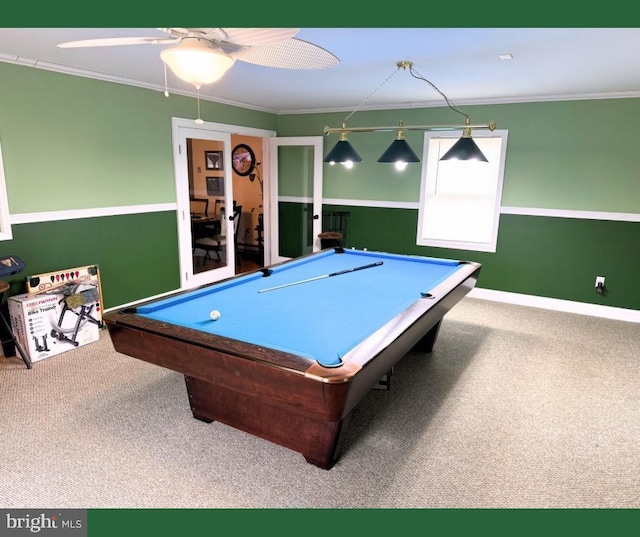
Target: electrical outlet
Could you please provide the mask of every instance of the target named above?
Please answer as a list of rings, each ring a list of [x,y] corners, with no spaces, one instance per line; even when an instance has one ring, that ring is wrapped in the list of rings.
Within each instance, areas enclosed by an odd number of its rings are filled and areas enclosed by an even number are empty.
[[[598,286],[604,287],[605,285],[605,277],[599,276],[597,276],[596,279],[595,283],[595,287],[600,287]]]

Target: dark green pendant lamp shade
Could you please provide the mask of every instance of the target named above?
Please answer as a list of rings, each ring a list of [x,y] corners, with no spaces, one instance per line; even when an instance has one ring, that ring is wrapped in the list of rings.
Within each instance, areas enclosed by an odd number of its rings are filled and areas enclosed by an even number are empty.
[[[439,160],[462,160],[466,161],[473,160],[487,162],[489,162],[477,145],[470,136],[467,137],[463,135]]]
[[[364,160],[353,147],[348,140],[344,139],[337,142],[333,148],[326,156],[323,162],[334,163],[361,162]]]
[[[406,141],[405,139],[395,139],[383,154],[378,158],[377,162],[391,163],[402,162],[420,162],[419,158]]]

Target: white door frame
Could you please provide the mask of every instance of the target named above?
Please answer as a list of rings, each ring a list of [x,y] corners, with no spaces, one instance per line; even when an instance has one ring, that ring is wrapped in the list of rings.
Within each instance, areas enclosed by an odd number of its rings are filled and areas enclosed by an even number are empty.
[[[235,260],[232,239],[227,243],[227,264],[224,268],[207,271],[197,274],[193,274],[193,267],[189,197],[188,169],[186,162],[186,147],[181,149],[181,143],[188,138],[217,139],[225,141],[224,162],[231,163],[231,156],[230,138],[231,134],[261,137],[265,139],[275,136],[275,131],[205,121],[203,124],[197,124],[191,119],[171,117],[175,185],[176,191],[180,281],[181,289],[187,289],[214,282],[227,277],[233,276],[235,272]],[[232,177],[231,166],[225,166],[225,192],[232,196]],[[264,222],[265,252],[267,252],[269,230],[270,226]],[[264,199],[264,215],[269,215],[268,199]],[[264,179],[265,191],[269,191],[269,179],[267,175]],[[268,140],[263,140],[263,147],[267,144]],[[264,169],[268,169],[266,163]]]

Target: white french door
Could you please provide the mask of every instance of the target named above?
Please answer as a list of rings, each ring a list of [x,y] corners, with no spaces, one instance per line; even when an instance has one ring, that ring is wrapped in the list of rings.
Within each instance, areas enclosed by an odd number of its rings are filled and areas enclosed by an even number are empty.
[[[236,272],[233,233],[228,233],[222,264],[209,270],[203,270],[194,259],[190,198],[199,197],[200,193],[190,180],[188,147],[193,146],[195,141],[204,140],[216,143],[222,152],[224,176],[224,206],[233,207],[233,182],[231,162],[232,134],[260,137],[263,142],[263,188],[264,265],[268,265],[321,249],[318,235],[322,229],[322,165],[323,137],[275,137],[275,131],[208,122],[198,125],[192,119],[172,118],[172,136],[177,208],[177,215],[181,288],[185,289],[207,284],[233,276]],[[232,229],[231,212],[225,211],[226,227]],[[216,211],[210,207],[209,212]]]
[[[275,263],[315,251],[320,250],[320,240],[318,236],[322,230],[323,136],[314,137],[278,137],[269,139],[270,173],[271,182],[270,197],[270,219],[271,229],[269,246],[270,262]]]

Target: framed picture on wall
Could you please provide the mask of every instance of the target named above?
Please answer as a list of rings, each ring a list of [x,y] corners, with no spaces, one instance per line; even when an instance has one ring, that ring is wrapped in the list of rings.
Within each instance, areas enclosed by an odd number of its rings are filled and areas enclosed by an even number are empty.
[[[223,151],[205,151],[205,166],[207,170],[224,170],[223,161]]]
[[[206,177],[207,195],[210,196],[224,196],[224,177]]]

